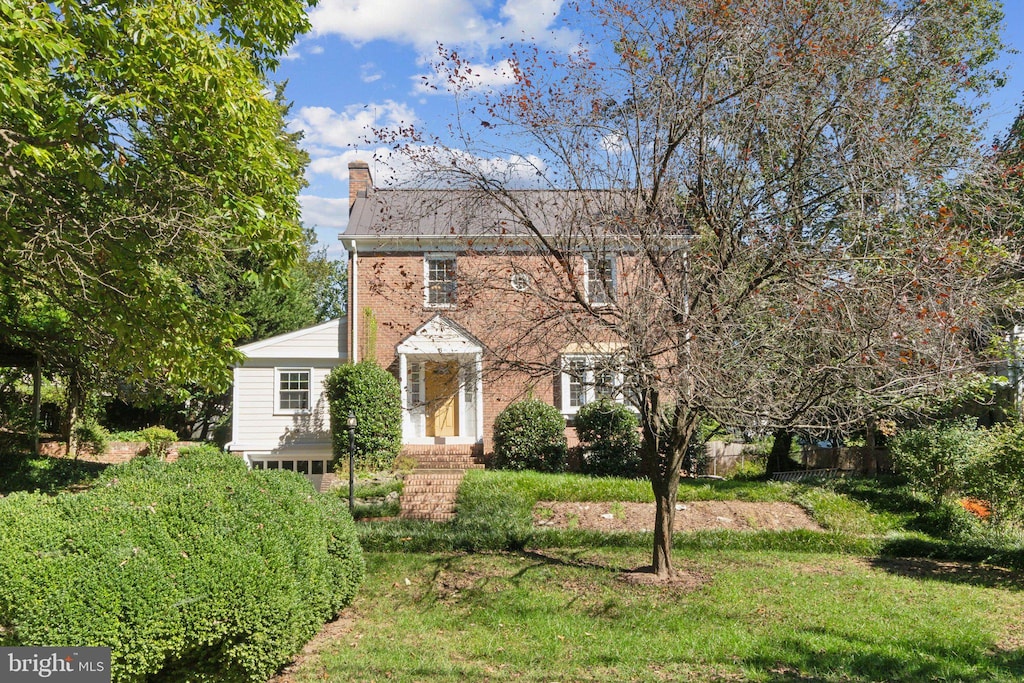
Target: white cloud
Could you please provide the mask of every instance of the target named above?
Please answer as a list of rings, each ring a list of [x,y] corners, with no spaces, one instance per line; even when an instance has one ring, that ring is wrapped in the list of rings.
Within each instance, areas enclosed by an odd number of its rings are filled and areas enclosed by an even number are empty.
[[[380,80],[384,74],[382,70],[378,68],[376,64],[371,61],[360,66],[360,77],[363,83],[371,83]]]
[[[311,195],[299,195],[299,201],[301,206],[303,224],[309,227],[315,227],[337,229],[346,227],[348,222],[348,199],[330,198]]]
[[[324,53],[324,48],[320,45],[313,45],[308,49],[308,54],[318,55]]]
[[[309,14],[314,33],[318,35],[336,34],[358,45],[375,40],[389,40],[412,45],[424,53],[432,53],[436,44],[472,46],[480,50],[486,50],[504,42],[521,40],[569,49],[576,41],[576,32],[552,27],[565,0],[506,0],[496,19],[489,18],[483,13],[493,5],[489,0],[322,0]]]
[[[288,124],[291,129],[304,131],[303,147],[314,156],[331,153],[331,149],[356,147],[370,139],[373,129],[394,129],[416,123],[417,118],[413,109],[404,104],[389,100],[382,103],[349,106],[340,112],[328,107],[302,107]]]

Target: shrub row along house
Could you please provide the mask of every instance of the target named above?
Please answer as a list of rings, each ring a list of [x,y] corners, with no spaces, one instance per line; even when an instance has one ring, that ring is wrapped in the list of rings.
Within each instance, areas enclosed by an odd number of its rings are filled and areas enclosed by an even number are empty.
[[[622,376],[617,356],[621,344],[597,324],[601,316],[567,317],[566,295],[572,305],[613,312],[617,286],[629,263],[613,249],[608,227],[614,225],[614,196],[608,193],[584,197],[567,192],[524,190],[508,194],[509,200],[526,204],[550,223],[530,226],[532,237],[515,217],[522,213],[498,200],[467,190],[398,190],[374,188],[367,163],[352,162],[350,169],[350,221],[342,240],[349,255],[348,317],[241,347],[248,360],[235,369],[233,440],[229,447],[257,467],[291,467],[313,476],[321,474],[330,458],[330,437],[321,381],[338,363],[374,360],[398,378],[402,392],[402,443],[419,450],[459,450],[479,456],[490,452],[494,419],[510,403],[530,396],[556,406],[567,419],[567,437],[574,442],[573,416],[582,405],[603,395],[623,401]],[[558,233],[560,224],[579,224],[579,211],[592,212],[597,239],[578,239],[555,268],[550,254],[539,255],[534,242],[538,234],[565,241]]]

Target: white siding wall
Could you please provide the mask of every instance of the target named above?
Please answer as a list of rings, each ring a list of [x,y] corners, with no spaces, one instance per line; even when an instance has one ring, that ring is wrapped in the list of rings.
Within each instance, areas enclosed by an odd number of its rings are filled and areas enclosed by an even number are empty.
[[[299,448],[304,445],[323,444],[330,449],[329,411],[326,399],[323,394],[323,381],[337,362],[319,367],[292,359],[287,359],[278,364],[265,367],[242,367],[234,369],[235,391],[235,402],[233,414],[233,436],[232,451],[253,451],[268,452],[286,447]],[[311,391],[311,409],[307,412],[292,415],[276,414],[276,367],[312,368]]]
[[[239,349],[250,359],[263,359],[310,358],[333,359],[343,358],[346,353],[346,329],[343,321],[334,320],[320,325],[244,346]]]
[[[243,455],[301,453],[307,456],[330,453],[329,409],[323,393],[323,382],[332,368],[346,361],[346,325],[344,318],[240,347],[246,358],[242,365],[234,369],[232,451]],[[312,369],[310,388],[310,410],[295,414],[283,414],[277,410],[278,390],[276,369]]]

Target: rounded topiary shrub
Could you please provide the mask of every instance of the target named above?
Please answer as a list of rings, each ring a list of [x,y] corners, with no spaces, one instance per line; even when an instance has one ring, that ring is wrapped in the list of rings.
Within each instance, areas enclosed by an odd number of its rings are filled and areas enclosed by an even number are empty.
[[[373,362],[365,361],[355,364],[348,364],[336,367],[325,380],[325,391],[329,403],[334,457],[347,462],[349,450],[349,435],[346,426],[350,412],[354,412],[358,423],[355,432],[356,467],[360,469],[377,470],[390,469],[401,448],[402,442],[401,390],[398,381],[388,372]]]
[[[207,446],[183,450],[177,463],[141,458],[107,470],[87,492],[49,496],[19,492],[0,501],[0,646],[111,646],[113,683],[202,682],[238,683],[268,680],[328,620],[352,600],[365,570],[352,519],[339,498],[317,494],[303,476],[285,471],[249,471],[240,459]]]
[[[544,472],[560,472],[565,470],[567,450],[565,434],[565,421],[558,409],[537,399],[528,399],[510,404],[497,417],[494,424],[494,464],[497,468],[515,470],[532,470]]]
[[[580,468],[583,473],[600,476],[615,476],[635,478],[640,476],[641,468],[639,422],[635,414],[626,407],[607,398],[603,398],[586,404],[580,408],[576,416],[575,425],[583,451]]]

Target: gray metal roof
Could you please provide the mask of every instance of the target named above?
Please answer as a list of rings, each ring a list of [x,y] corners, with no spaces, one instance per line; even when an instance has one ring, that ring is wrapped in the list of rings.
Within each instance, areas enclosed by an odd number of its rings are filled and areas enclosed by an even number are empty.
[[[626,194],[604,191],[560,191],[526,190],[507,191],[497,195],[471,190],[403,190],[373,189],[364,197],[358,197],[353,205],[344,238],[356,238],[364,236],[409,238],[424,237],[496,237],[526,235],[528,220],[541,235],[558,235],[585,226],[609,230],[628,205]]]

